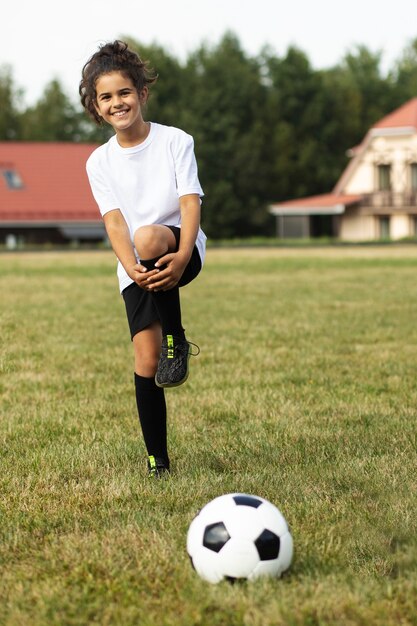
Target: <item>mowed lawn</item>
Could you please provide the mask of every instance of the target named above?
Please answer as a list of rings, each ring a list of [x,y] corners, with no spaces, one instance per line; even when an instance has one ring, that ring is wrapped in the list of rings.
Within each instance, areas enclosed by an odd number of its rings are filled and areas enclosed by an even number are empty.
[[[0,623],[5,626],[115,625],[120,626],[331,626],[417,625],[416,453],[417,381],[417,246],[365,247],[208,250],[206,266],[197,281],[183,289],[183,315],[188,337],[201,347],[201,356],[191,360],[191,377],[183,387],[167,391],[173,476],[164,482],[147,479],[145,451],[139,431],[133,392],[133,357],[122,301],[118,293],[112,252],[24,253],[0,255],[1,322],[0,435]],[[240,491],[265,497],[279,507],[290,524],[295,548],[293,565],[283,580],[262,580],[252,583],[211,585],[199,579],[191,567],[185,547],[188,526],[199,509],[217,495]]]

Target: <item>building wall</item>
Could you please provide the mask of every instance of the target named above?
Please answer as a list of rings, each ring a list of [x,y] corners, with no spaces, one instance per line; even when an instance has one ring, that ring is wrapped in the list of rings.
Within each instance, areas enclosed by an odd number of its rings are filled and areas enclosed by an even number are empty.
[[[395,239],[399,239],[411,236],[415,233],[412,232],[412,222],[409,215],[392,215],[390,221],[390,238]]]
[[[361,215],[355,214],[353,215],[345,214],[340,221],[340,229],[339,236],[341,240],[350,241],[365,241],[372,240],[378,237],[376,230],[375,217],[368,215]]]
[[[343,188],[343,193],[352,194],[372,193],[378,190],[377,164],[391,164],[391,183],[393,192],[402,193],[411,190],[410,163],[417,163],[417,133],[409,134],[396,134],[385,136],[376,136],[370,139],[370,142],[363,154],[358,157],[351,175],[347,179]]]
[[[381,221],[385,219],[389,219],[388,235],[390,239],[397,240],[408,237],[415,236],[415,224],[413,216],[405,214],[368,215],[358,214],[353,215],[345,214],[341,220],[340,233],[340,239],[347,241],[368,241],[383,238],[384,234]]]

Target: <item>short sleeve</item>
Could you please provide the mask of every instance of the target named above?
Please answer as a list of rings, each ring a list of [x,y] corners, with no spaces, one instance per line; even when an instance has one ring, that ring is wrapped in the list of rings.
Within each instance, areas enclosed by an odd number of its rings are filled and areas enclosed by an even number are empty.
[[[200,184],[198,176],[198,168],[194,150],[194,142],[193,137],[181,131],[175,138],[172,145],[172,149],[174,160],[175,172],[177,189],[179,197],[189,194],[197,194],[203,198],[204,193]]]
[[[109,211],[120,208],[114,194],[105,180],[98,165],[92,157],[89,158],[86,165],[87,174],[92,192],[94,198],[99,208],[101,215],[104,216]]]

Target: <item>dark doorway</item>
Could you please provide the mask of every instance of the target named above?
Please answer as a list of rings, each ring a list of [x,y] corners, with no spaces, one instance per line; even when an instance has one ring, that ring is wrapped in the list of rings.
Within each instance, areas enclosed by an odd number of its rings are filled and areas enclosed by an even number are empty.
[[[332,215],[311,215],[310,218],[310,236],[314,238],[321,237],[332,237],[335,235],[334,228],[334,219]]]

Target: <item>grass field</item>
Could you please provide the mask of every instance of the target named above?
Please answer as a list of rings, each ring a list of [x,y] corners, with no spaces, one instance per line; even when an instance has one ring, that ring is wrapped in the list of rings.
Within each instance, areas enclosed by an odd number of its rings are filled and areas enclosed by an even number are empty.
[[[192,360],[190,380],[183,387],[167,391],[173,476],[167,481],[149,481],[146,476],[144,447],[139,432],[133,393],[133,359],[122,302],[117,292],[114,258],[110,252],[1,254],[0,259],[1,317],[0,522],[0,624],[7,626],[115,625],[120,626],[319,626],[326,625],[401,626],[417,624],[416,453],[417,383],[417,246],[357,248],[209,250],[204,271],[194,284],[183,289],[184,322],[190,339],[201,346],[201,356]],[[291,571],[281,580],[263,580],[249,584],[212,586],[199,579],[191,567],[185,549],[187,527],[199,508],[217,495],[236,491],[257,494],[274,502],[286,516],[294,536],[295,554]]]

